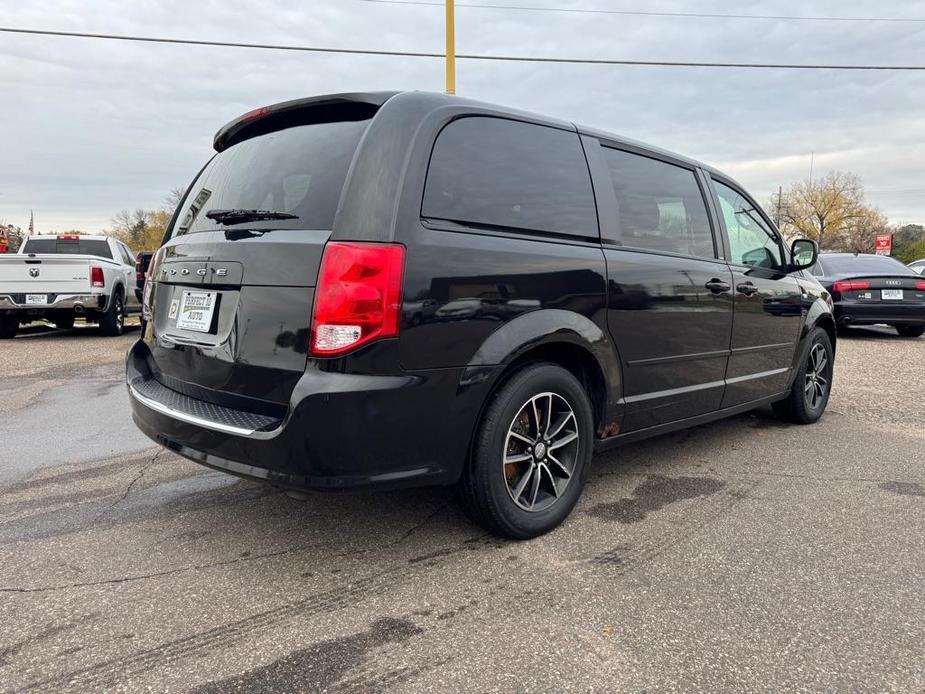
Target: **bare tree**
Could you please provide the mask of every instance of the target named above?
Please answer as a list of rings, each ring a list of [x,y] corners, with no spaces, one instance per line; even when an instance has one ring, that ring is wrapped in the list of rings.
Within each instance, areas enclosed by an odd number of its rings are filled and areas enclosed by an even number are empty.
[[[833,171],[814,181],[805,181],[791,185],[779,198],[775,195],[770,204],[772,209],[780,207],[780,227],[785,236],[792,237],[798,236],[815,239],[823,249],[839,249],[850,243],[857,243],[878,224],[882,216],[877,210],[866,205],[863,186],[858,176],[849,172]]]

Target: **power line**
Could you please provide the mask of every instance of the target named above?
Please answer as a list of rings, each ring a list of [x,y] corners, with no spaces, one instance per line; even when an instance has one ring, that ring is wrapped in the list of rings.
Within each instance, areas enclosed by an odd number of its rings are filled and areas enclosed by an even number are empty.
[[[529,11],[566,13],[665,17],[688,18],[767,20],[858,22],[907,22],[924,23],[925,18],[879,17],[815,16],[781,15],[763,15],[685,12],[629,10],[613,10],[590,8],[579,8],[485,4],[455,3],[456,7],[465,7],[479,9]],[[444,3],[425,0],[359,0],[363,2],[384,4],[430,6],[443,7]]]
[[[925,65],[862,65],[766,63],[747,63],[692,61],[597,59],[479,54],[457,54],[456,59],[510,62],[566,64],[673,67],[729,68],[814,70],[887,71],[925,71]],[[414,57],[419,58],[444,58],[444,54],[439,52],[423,52],[388,50],[335,48],[291,45],[248,43],[91,33],[0,27],[0,32],[18,34],[120,41],[215,47],[223,47],[357,55]]]

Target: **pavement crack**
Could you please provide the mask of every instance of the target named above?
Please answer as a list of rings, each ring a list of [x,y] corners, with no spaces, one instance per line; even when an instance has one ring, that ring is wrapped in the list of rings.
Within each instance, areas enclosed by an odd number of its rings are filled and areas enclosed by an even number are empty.
[[[325,543],[313,543],[309,544],[272,552],[238,557],[231,559],[183,567],[162,571],[117,578],[40,587],[0,587],[0,593],[37,593],[50,592],[74,588],[91,587],[118,584],[139,581],[187,572],[225,566],[267,558],[272,558],[329,546]]]
[[[159,448],[147,462],[143,464],[139,471],[126,487],[121,496],[106,508],[101,511],[91,522],[94,524],[120,504],[128,497],[134,487],[141,479],[150,467],[154,465],[165,450],[164,448]]]
[[[388,545],[391,547],[397,546],[409,538],[409,537],[422,528],[434,518],[450,506],[450,502],[446,501],[439,506],[422,520],[413,526],[397,539]]]

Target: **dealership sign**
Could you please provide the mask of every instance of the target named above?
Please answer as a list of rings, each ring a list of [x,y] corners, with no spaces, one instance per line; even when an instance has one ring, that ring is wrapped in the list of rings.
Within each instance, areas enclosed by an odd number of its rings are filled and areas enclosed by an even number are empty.
[[[892,238],[892,234],[881,234],[876,236],[875,253],[878,255],[891,255]]]

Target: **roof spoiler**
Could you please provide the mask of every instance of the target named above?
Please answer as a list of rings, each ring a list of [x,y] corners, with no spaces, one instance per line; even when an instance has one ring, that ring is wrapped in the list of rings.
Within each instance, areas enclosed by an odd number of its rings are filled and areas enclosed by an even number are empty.
[[[372,117],[384,102],[399,92],[371,92],[367,93],[348,93],[318,96],[283,102],[255,109],[233,120],[221,128],[214,137],[213,146],[216,151],[220,152],[237,143],[256,136],[294,126],[328,122],[364,120]]]

